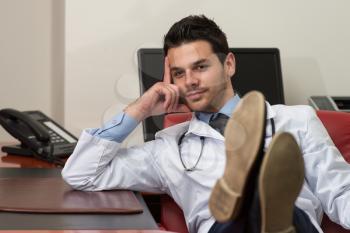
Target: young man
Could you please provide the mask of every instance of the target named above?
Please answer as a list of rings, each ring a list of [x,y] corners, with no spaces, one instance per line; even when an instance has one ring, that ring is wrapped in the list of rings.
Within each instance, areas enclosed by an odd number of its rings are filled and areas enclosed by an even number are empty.
[[[252,92],[241,99],[234,91],[230,78],[235,72],[235,59],[233,54],[229,52],[226,36],[215,23],[204,16],[189,16],[174,24],[164,38],[165,68],[164,81],[154,85],[137,100],[100,129],[84,129],[74,152],[68,160],[62,172],[63,178],[75,189],[86,190],[128,189],[142,191],[169,193],[183,210],[189,232],[322,232],[319,226],[324,211],[335,221],[345,227],[350,229],[350,166],[345,162],[312,109],[307,106],[286,106],[282,105],[270,106],[260,93]],[[156,135],[156,139],[139,146],[121,149],[120,144],[135,127],[144,119],[149,116],[180,110],[189,107],[194,113],[191,120],[160,131]],[[230,118],[227,124],[224,137],[221,130],[225,122],[224,118]],[[186,106],[179,104],[181,98]]]

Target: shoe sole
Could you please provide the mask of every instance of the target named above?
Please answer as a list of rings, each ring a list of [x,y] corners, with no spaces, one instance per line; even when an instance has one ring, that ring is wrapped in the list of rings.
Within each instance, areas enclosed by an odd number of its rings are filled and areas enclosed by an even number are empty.
[[[265,119],[266,114],[264,97],[260,92],[252,91],[245,95],[237,106],[226,126],[225,131],[226,163],[224,174],[216,183],[212,191],[209,201],[209,207],[212,214],[218,222],[225,222],[231,219],[236,219],[240,212],[245,197],[244,193],[246,188],[248,179],[255,161],[262,150],[265,130]]]
[[[277,133],[273,138],[266,152],[261,166],[259,178],[259,193],[261,213],[261,222],[262,226],[261,231],[263,233],[292,233],[296,232],[293,226],[293,213],[295,200],[296,200],[302,187],[304,180],[304,162],[299,147],[294,138],[290,133]]]

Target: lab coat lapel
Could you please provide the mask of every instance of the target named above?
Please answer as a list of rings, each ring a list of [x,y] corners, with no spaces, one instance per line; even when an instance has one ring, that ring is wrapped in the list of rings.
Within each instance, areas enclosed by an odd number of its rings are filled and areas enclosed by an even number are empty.
[[[202,136],[216,139],[224,141],[224,136],[211,127],[206,123],[198,119],[197,118],[195,115],[193,115],[189,125],[189,128],[186,134],[187,135],[192,133],[198,136]]]

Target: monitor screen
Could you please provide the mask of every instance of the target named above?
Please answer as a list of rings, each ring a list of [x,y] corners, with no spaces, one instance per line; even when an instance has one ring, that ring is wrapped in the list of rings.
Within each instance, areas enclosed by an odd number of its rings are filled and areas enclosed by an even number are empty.
[[[236,72],[232,77],[232,81],[235,91],[241,96],[252,90],[257,90],[263,93],[267,101],[271,104],[284,104],[284,95],[283,88],[281,67],[279,51],[277,48],[231,48],[230,50],[234,53],[236,60]],[[162,49],[156,48],[158,49],[140,49],[138,52],[138,60],[140,84],[140,89],[141,95],[150,87],[157,82],[162,80],[163,76],[164,58]],[[153,140],[156,132],[163,128],[163,116],[152,116],[143,121],[143,133],[145,141]]]

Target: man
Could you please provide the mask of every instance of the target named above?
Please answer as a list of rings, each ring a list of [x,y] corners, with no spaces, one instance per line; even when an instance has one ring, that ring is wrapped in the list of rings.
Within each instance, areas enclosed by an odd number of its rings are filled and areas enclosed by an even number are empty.
[[[74,152],[68,160],[62,172],[63,177],[73,188],[85,190],[128,189],[143,191],[168,193],[183,210],[189,231],[196,232],[322,232],[319,226],[324,211],[335,221],[345,227],[350,229],[350,167],[343,159],[312,109],[307,106],[286,106],[282,105],[270,106],[260,93],[252,92],[241,99],[234,91],[230,79],[235,72],[235,59],[233,54],[229,52],[226,36],[215,23],[204,16],[189,16],[174,24],[166,35],[164,41],[165,64],[164,81],[154,85],[137,100],[100,129],[84,129]],[[148,116],[181,110],[187,107],[194,112],[191,120],[157,132],[155,140],[141,145],[128,148],[120,148],[120,144],[137,125]],[[225,130],[225,139],[221,132],[225,117],[230,117]],[[181,98],[186,106],[179,104]]]

